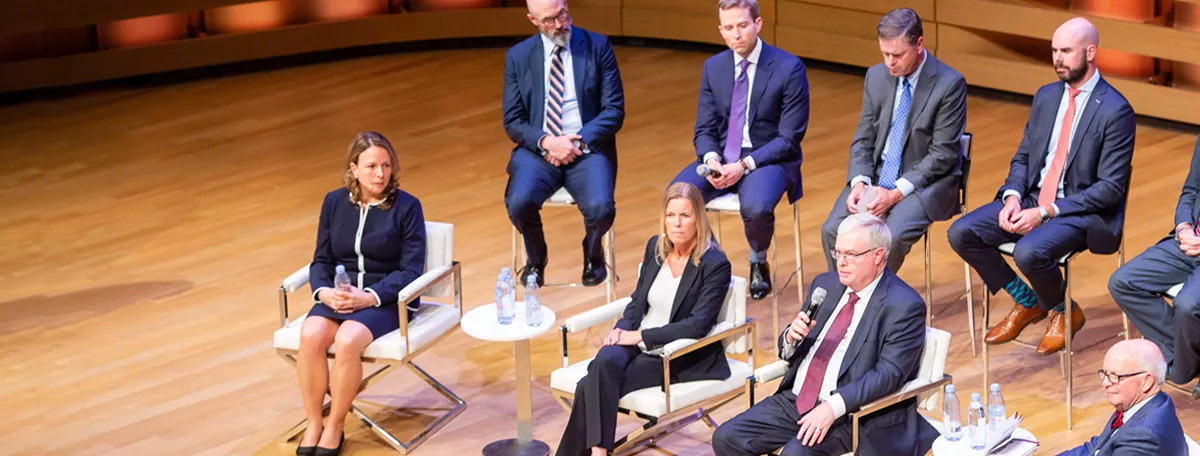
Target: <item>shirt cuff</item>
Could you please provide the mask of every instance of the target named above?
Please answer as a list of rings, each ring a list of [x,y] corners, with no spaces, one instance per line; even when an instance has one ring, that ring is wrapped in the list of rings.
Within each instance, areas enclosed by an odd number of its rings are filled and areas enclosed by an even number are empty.
[[[1020,200],[1022,195],[1018,192],[1010,189],[1003,192],[1001,200],[1004,201],[1010,196],[1015,196]]]
[[[320,287],[316,289],[314,289],[312,294],[312,298],[314,302],[321,302],[318,298],[318,294],[321,290],[326,289],[330,289],[330,287]]]
[[[841,398],[840,393],[835,393],[826,400],[830,405],[833,411],[835,420],[845,415],[846,413],[846,407],[843,399]]]
[[[1185,231],[1184,227],[1192,227],[1192,224],[1188,222],[1184,222],[1179,224],[1175,227],[1176,234],[1182,231]]]
[[[377,292],[370,288],[365,288],[365,292],[366,291],[370,293],[375,297],[375,301],[376,301],[375,307],[378,307],[382,305],[382,302]]]
[[[757,167],[756,163],[753,158],[754,157],[748,156],[742,159],[742,161],[744,161],[748,169],[748,171],[752,171],[756,169]]]
[[[1052,203],[1051,206],[1053,209],[1054,213],[1054,217],[1058,217],[1060,214],[1060,210],[1056,203]]]
[[[543,149],[541,144],[544,139],[548,138],[549,135],[542,135],[544,136],[540,137],[536,144],[539,154],[544,157],[546,155],[547,151]]]
[[[906,197],[914,191],[915,187],[911,182],[904,178],[900,178],[895,182],[895,186],[897,190],[901,191],[902,195]]]
[[[852,187],[861,182],[868,186],[872,186],[872,181],[870,177],[864,175],[860,175],[854,177],[850,182],[850,186]]]
[[[785,360],[789,359],[794,354],[798,347],[798,342],[790,344],[786,343],[786,335],[784,342],[783,347],[779,354],[780,359]]]
[[[721,163],[721,156],[718,152],[711,151],[704,154],[702,160],[704,164],[711,160],[715,160]]]

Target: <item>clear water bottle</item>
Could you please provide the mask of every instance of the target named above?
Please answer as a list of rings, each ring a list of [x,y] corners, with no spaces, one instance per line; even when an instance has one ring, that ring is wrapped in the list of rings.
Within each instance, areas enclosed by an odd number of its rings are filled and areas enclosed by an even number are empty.
[[[515,314],[515,304],[511,297],[511,289],[509,285],[510,277],[505,276],[505,272],[512,272],[506,267],[498,276],[495,294],[496,300],[497,320],[499,324],[504,325],[512,324]]]
[[[990,393],[987,402],[987,407],[989,431],[994,431],[1007,417],[1006,412],[1005,403],[1000,391],[1000,386],[997,382],[990,385]]]
[[[969,438],[969,444],[971,449],[976,450],[982,450],[986,446],[987,418],[981,399],[980,393],[972,393],[968,412]]]
[[[515,306],[516,300],[517,284],[512,270],[508,267],[503,267],[501,273],[505,275],[507,281],[509,293],[508,298],[508,303],[512,306],[514,315],[516,311]]]
[[[540,300],[540,292],[536,280],[536,275],[531,274],[527,278],[524,298],[525,296],[526,321],[529,326],[536,327],[541,325],[542,307]]]
[[[336,266],[336,273],[334,279],[335,288],[340,291],[349,292],[351,287],[351,280],[344,265],[340,264]]]
[[[959,400],[956,394],[955,385],[951,384],[945,387],[945,393],[943,397],[943,434],[947,441],[954,442],[961,440],[963,434],[960,408]]]

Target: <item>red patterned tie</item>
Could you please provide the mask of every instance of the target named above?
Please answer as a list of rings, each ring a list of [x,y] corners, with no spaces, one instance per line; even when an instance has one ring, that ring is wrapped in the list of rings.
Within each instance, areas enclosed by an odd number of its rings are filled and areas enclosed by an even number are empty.
[[[846,334],[853,317],[855,305],[859,301],[859,297],[856,293],[850,292],[847,305],[838,313],[811,361],[805,375],[800,381],[803,381],[803,386],[796,399],[797,410],[802,415],[814,407],[824,380],[829,361],[839,344]]]
[[[1120,428],[1123,424],[1123,411],[1117,411],[1114,419],[1111,425],[1111,429],[1116,430]]]

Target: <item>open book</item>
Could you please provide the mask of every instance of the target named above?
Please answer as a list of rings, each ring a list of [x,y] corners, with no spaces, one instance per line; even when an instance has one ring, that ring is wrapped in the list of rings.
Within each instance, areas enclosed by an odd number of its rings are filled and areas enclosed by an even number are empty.
[[[1014,431],[1018,429],[1023,418],[1015,414],[1004,421],[989,427],[984,452],[986,454],[992,454],[998,449],[1003,447],[1011,441]]]
[[[1015,414],[994,428],[989,430],[984,449],[980,450],[972,450],[969,445],[969,433],[965,431],[961,441],[949,442],[940,437],[934,446],[934,452],[936,456],[951,455],[982,456],[986,455],[1001,456],[1029,456],[1037,449],[1038,445],[1035,437],[1028,431],[1019,427],[1023,417]]]

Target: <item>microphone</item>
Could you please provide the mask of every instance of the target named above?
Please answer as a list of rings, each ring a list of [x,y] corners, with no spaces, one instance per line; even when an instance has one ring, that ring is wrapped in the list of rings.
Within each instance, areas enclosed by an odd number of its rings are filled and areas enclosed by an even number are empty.
[[[805,312],[810,321],[814,321],[821,305],[825,299],[827,294],[826,290],[822,287],[817,287],[810,296],[810,303]]]
[[[705,164],[701,164],[696,167],[696,172],[699,176],[704,177],[720,178],[722,174],[718,171],[710,168]]]

